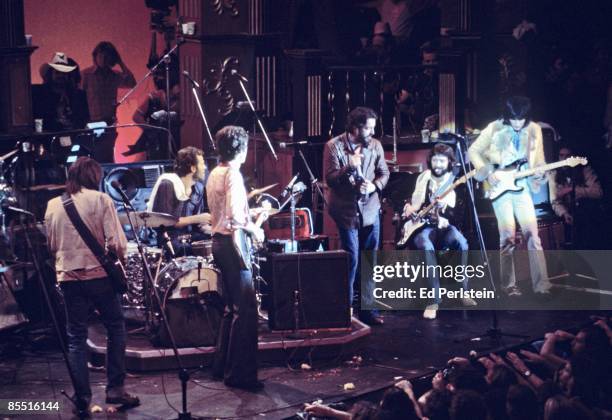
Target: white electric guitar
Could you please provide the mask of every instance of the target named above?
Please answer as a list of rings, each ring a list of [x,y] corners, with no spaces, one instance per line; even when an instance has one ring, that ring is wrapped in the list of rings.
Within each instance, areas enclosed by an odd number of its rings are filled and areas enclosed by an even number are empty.
[[[574,167],[580,165],[587,165],[588,161],[583,157],[570,157],[564,160],[524,170],[520,170],[520,166],[524,161],[516,162],[506,168],[498,169],[494,166],[488,166],[488,174],[494,173],[498,181],[495,185],[491,185],[488,181],[484,181],[485,187],[485,197],[491,200],[495,200],[508,192],[515,193],[521,192],[524,188],[516,184],[517,180],[534,175],[538,172],[542,173],[566,166]]]
[[[428,223],[427,217],[431,211],[435,208],[438,203],[452,191],[457,187],[476,175],[478,172],[474,169],[456,180],[442,193],[432,199],[430,204],[424,207],[418,212],[410,216],[404,224],[402,228],[402,237],[396,244],[399,249],[405,247],[412,236],[416,231]]]

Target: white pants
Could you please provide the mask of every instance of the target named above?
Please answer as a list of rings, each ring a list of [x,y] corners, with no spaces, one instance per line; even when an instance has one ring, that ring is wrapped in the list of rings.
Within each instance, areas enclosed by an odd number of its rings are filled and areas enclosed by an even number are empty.
[[[519,193],[506,193],[493,202],[493,208],[497,219],[500,238],[500,269],[501,284],[504,289],[516,287],[516,278],[513,257],[515,246],[516,223],[515,218],[518,222],[524,237],[526,239],[529,258],[531,279],[534,292],[547,292],[551,287],[548,277],[547,269],[538,229],[534,205],[528,188]]]

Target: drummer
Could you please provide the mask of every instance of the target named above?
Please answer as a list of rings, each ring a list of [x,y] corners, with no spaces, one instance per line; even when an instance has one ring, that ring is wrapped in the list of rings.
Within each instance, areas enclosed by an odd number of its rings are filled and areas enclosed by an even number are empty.
[[[189,146],[178,151],[175,163],[175,173],[165,173],[160,176],[154,186],[147,207],[147,211],[170,214],[178,218],[176,225],[166,230],[174,251],[177,256],[187,255],[191,254],[191,248],[188,241],[184,240],[185,236],[190,236],[191,241],[205,239],[206,235],[203,231],[203,227],[210,224],[210,215],[204,212],[204,180],[206,168],[202,150]],[[158,230],[158,246],[165,245],[163,228]]]

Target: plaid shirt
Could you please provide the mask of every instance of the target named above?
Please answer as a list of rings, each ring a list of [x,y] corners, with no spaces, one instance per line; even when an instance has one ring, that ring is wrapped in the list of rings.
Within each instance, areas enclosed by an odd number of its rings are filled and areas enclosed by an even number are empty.
[[[82,84],[87,96],[91,121],[104,121],[111,122],[115,117],[115,109],[114,105],[117,98],[117,91],[119,87],[128,88],[133,87],[136,83],[132,72],[120,72],[110,69],[103,69],[96,66],[92,66],[83,70],[82,75]]]

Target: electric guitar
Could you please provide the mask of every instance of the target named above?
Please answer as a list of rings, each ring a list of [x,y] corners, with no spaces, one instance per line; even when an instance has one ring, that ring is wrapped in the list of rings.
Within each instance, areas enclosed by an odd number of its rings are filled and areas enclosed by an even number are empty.
[[[494,186],[487,181],[484,182],[485,186],[485,197],[491,200],[495,200],[508,192],[515,193],[521,192],[524,188],[516,185],[516,180],[531,176],[538,172],[547,172],[558,168],[567,166],[574,167],[580,165],[587,165],[588,161],[583,157],[570,157],[564,160],[530,169],[520,170],[520,166],[525,162],[524,160],[518,161],[508,167],[501,169],[493,165],[489,165],[486,172],[489,174],[494,173],[499,181]]]
[[[263,247],[263,243],[256,240],[250,233],[243,229],[240,228],[233,231],[232,237],[235,248],[240,258],[241,269],[251,269],[251,264],[253,260],[253,255],[255,252]],[[258,229],[268,219],[269,213],[264,209],[258,216],[254,224]]]
[[[430,204],[424,207],[418,212],[411,215],[402,227],[402,237],[396,244],[398,248],[402,248],[406,246],[412,235],[420,228],[427,224],[427,217],[431,211],[435,208],[438,203],[452,191],[457,187],[476,175],[478,172],[474,169],[469,172],[455,181],[442,193],[432,199]]]

